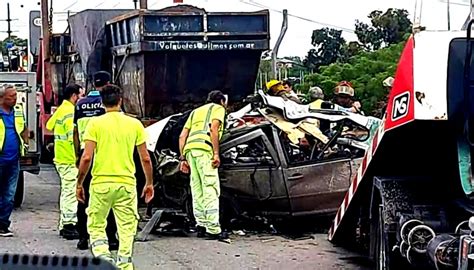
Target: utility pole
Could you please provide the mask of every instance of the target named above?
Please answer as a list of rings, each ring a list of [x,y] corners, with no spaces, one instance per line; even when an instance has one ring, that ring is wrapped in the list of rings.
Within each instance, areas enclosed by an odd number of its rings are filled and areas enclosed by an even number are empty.
[[[7,19],[2,21],[6,21],[7,23],[7,31],[3,31],[1,32],[6,32],[8,36],[7,40],[9,43],[13,41],[12,40],[11,37],[13,32],[11,28],[11,23],[13,20],[11,17],[10,9],[10,5],[11,4],[7,3]],[[11,57],[10,52],[7,51],[8,63],[9,64],[8,71],[12,71],[11,68]],[[0,59],[0,61],[3,61],[3,59]]]
[[[49,23],[49,19],[48,0],[42,0],[41,3],[41,12],[42,28],[41,26],[42,31],[43,59],[45,61],[49,61],[50,55],[50,47],[49,28],[50,30]]]
[[[7,22],[8,28],[7,32],[8,36],[8,41],[11,42],[11,21],[10,10],[10,6],[8,2],[7,5]],[[11,58],[10,53],[7,49],[7,54],[9,67],[8,70],[11,71],[12,71],[11,64]]]
[[[447,0],[447,17],[448,27],[448,31],[452,30],[451,29],[450,11],[450,0]]]
[[[288,28],[288,13],[286,9],[284,9],[283,12],[283,20],[281,29],[280,34],[275,45],[273,50],[272,51],[272,68],[273,78],[277,78],[279,74],[277,70],[277,57],[279,48],[285,35]]]
[[[474,0],[471,0],[470,3],[470,20],[474,19]]]
[[[140,0],[140,9],[147,9],[147,0]]]

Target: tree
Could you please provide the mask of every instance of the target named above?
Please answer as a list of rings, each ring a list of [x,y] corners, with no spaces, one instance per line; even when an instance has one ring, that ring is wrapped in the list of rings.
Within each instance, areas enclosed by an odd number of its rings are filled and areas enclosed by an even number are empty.
[[[380,112],[380,107],[384,105],[382,102],[387,97],[388,91],[382,84],[383,80],[390,76],[394,75],[396,67],[404,45],[404,42],[393,45],[371,52],[361,52],[351,58],[345,63],[339,62],[326,66],[322,66],[319,73],[315,73],[305,77],[305,84],[302,89],[307,90],[311,86],[318,86],[322,88],[328,100],[333,96],[333,90],[338,82],[344,80],[352,82],[356,93],[356,98],[361,101],[364,110],[367,114],[381,117]]]
[[[363,45],[366,50],[377,50],[381,47],[399,43],[405,39],[407,33],[411,33],[412,24],[408,16],[408,11],[401,9],[389,9],[384,13],[378,10],[371,12],[368,17],[371,22],[371,26],[358,20],[356,21],[355,32],[358,38],[359,42]]]
[[[287,65],[287,70],[288,68],[287,75],[289,77],[299,77],[301,73],[301,72],[305,73],[307,72],[307,68],[304,66],[303,61],[300,57],[296,56],[288,56],[290,57],[285,57],[282,59],[289,60],[293,63]]]
[[[304,61],[304,65],[308,68],[316,72],[321,66],[328,65],[344,58],[344,50],[345,40],[342,36],[342,31],[334,29],[326,28],[321,28],[323,29],[314,30],[312,34],[311,44],[315,47],[309,51],[307,56]]]
[[[27,39],[23,39],[16,36],[12,35],[10,41],[7,36],[3,41],[0,41],[0,45],[2,54],[6,55],[8,51],[7,50],[7,45],[9,42],[13,43],[14,46],[23,47],[27,47],[28,42]]]

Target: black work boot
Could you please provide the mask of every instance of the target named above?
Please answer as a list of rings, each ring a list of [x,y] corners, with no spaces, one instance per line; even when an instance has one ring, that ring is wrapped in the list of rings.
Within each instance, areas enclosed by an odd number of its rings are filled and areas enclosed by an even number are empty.
[[[71,224],[66,224],[68,225],[64,225],[62,230],[60,230],[60,236],[61,236],[67,240],[74,240],[79,239],[79,234],[76,229],[75,225]]]
[[[83,238],[79,239],[79,240],[77,244],[77,249],[82,250],[87,250],[89,247],[89,242],[87,238]]]
[[[0,228],[0,237],[13,237],[13,232],[12,232],[7,228],[2,228],[4,227]]]
[[[198,226],[196,227],[197,231],[197,236],[198,238],[202,238],[206,237],[206,228],[202,226]]]
[[[226,232],[222,232],[218,234],[214,234],[206,233],[207,240],[217,240],[223,242],[230,243],[230,239],[228,234]]]

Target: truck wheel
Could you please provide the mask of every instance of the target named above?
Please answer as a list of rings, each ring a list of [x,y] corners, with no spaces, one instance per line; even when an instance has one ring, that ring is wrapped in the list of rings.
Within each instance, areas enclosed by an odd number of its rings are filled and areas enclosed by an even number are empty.
[[[24,172],[22,171],[20,171],[18,179],[17,187],[16,192],[14,198],[14,207],[16,208],[21,207],[22,204],[24,200],[24,186],[25,188],[24,181]]]

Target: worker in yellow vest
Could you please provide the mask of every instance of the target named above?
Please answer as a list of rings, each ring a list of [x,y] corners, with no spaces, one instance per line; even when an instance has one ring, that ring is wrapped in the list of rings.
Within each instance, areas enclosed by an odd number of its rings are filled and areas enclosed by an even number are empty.
[[[0,88],[0,237],[10,237],[14,234],[8,229],[11,223],[10,218],[13,208],[14,198],[16,190],[20,169],[19,161],[20,157],[24,155],[25,150],[28,146],[28,130],[25,124],[25,118],[23,113],[23,109],[21,105],[15,105],[17,101],[17,95],[15,87],[10,85],[6,85]]]
[[[74,124],[73,124],[75,105],[83,93],[83,89],[77,85],[68,85],[63,92],[64,99],[62,103],[47,122],[46,128],[54,132],[54,162],[61,181],[60,199],[59,204],[60,208],[59,227],[60,235],[68,240],[78,239],[79,235],[76,229],[77,217],[77,201],[75,195],[75,187],[78,171],[76,164],[76,156],[73,136]]]
[[[87,97],[84,98],[77,102],[74,117],[75,130],[74,128],[75,147],[78,159],[81,157],[84,150],[85,144],[83,138],[88,122],[94,117],[102,115],[106,113],[105,107],[103,106],[100,94],[101,89],[107,85],[110,84],[111,76],[108,72],[100,71],[94,74],[93,79],[94,89],[88,93]],[[77,211],[77,230],[79,234],[79,240],[76,247],[81,250],[87,250],[89,247],[89,235],[87,231],[87,219],[86,208],[88,207],[89,197],[89,189],[92,178],[91,170],[89,171],[83,183],[85,194],[85,203],[79,203]],[[109,246],[109,250],[118,250],[118,241],[116,237],[117,229],[113,213],[112,212],[108,215],[106,232],[108,236]]]
[[[324,102],[324,94],[321,88],[320,88],[316,86],[310,88],[308,92],[309,99],[310,101],[309,106],[311,110],[315,110],[322,109],[322,105]]]
[[[226,233],[222,232],[219,221],[219,207],[220,185],[219,181],[218,168],[220,164],[219,149],[219,142],[223,132],[224,126],[227,98],[221,91],[216,90],[210,92],[208,96],[207,103],[191,112],[179,137],[180,161],[181,161],[180,168],[183,173],[191,173],[191,187],[194,216],[197,224],[198,237],[206,237],[223,241],[227,241],[228,237]]]
[[[116,264],[121,269],[133,269],[132,255],[134,239],[137,229],[139,217],[135,174],[136,170],[133,155],[136,147],[138,152],[145,175],[146,183],[142,194],[148,204],[153,198],[154,192],[151,160],[146,147],[146,133],[144,127],[139,121],[120,112],[120,108],[122,100],[120,88],[114,85],[108,85],[102,88],[100,95],[106,110],[105,115],[97,116],[89,120],[83,138],[85,146],[80,162],[76,191],[77,198],[81,203],[85,203],[85,194],[83,183],[92,163],[92,179],[90,185],[90,194],[89,205],[86,211],[88,216],[87,227],[90,237],[90,243],[93,255]],[[118,229],[119,246],[117,258],[113,258],[110,252],[106,234],[107,218],[112,208]]]

